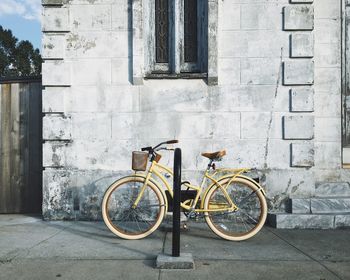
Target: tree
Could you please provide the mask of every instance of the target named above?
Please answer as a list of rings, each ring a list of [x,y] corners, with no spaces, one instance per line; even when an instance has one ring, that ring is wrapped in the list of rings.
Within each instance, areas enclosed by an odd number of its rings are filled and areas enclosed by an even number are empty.
[[[41,66],[42,60],[39,49],[34,49],[32,44],[28,41],[20,41],[12,34],[11,30],[5,29],[0,25],[0,78],[9,77],[16,77],[37,76],[41,74]]]

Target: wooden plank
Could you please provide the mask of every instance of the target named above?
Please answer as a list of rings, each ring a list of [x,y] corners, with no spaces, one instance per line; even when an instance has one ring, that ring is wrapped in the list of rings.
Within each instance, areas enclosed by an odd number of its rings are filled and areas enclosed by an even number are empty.
[[[10,206],[11,212],[16,213],[21,213],[21,192],[23,181],[22,183],[21,170],[21,161],[20,138],[20,97],[19,84],[11,84],[11,114],[10,112],[11,120],[11,156],[10,154],[11,160],[10,159],[11,168],[11,183],[10,187],[11,195]]]
[[[3,84],[1,87],[1,103],[0,107],[1,119],[1,153],[0,168],[1,166],[0,175],[0,213],[7,213],[11,210],[10,208],[9,201],[11,201],[10,187],[11,183],[11,168],[10,170],[11,162],[11,144],[10,140],[11,132],[10,116],[11,108],[11,84]]]

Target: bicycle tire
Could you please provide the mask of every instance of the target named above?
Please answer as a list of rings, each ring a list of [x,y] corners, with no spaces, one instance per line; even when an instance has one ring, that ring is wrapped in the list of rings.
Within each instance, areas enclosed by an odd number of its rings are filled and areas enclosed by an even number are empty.
[[[143,185],[145,180],[143,177],[129,176],[116,181],[107,189],[104,195],[102,203],[102,217],[107,227],[116,235],[124,239],[128,239],[132,240],[144,238],[154,232],[160,225],[165,215],[166,203],[165,199],[161,191],[157,185],[149,181],[144,193],[140,201],[135,209],[131,207],[137,196],[140,189]],[[149,215],[149,217],[145,217],[145,215]]]
[[[235,178],[233,181],[229,178],[221,184],[226,187],[226,189],[231,199],[239,208],[237,211],[217,211],[213,212],[209,211],[205,212],[205,218],[208,225],[213,232],[222,238],[232,241],[242,241],[250,238],[257,234],[260,231],[264,224],[267,216],[267,205],[265,197],[261,190],[253,183],[246,179],[242,178]],[[230,206],[222,191],[218,186],[214,185],[208,191],[204,199],[204,209],[213,209],[219,205]],[[250,214],[246,212],[250,210]],[[244,220],[248,218],[251,220]],[[242,218],[244,215],[245,219]]]

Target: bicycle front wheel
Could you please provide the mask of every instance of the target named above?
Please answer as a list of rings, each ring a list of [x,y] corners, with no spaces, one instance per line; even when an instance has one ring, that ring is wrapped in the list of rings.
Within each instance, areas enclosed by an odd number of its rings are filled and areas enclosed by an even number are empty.
[[[151,182],[148,183],[141,198],[136,207],[132,207],[140,193],[141,189],[144,185],[145,179],[142,177],[135,177],[131,176],[119,180],[113,183],[107,190],[104,196],[102,204],[102,214],[104,222],[111,231],[118,236],[125,239],[140,239],[149,235],[158,228],[164,217],[165,213],[165,200],[163,195],[157,186]]]
[[[236,211],[223,210],[230,207],[229,201],[226,198],[221,188],[214,185],[208,192],[204,200],[204,205],[205,209],[218,210],[205,212],[205,218],[208,225],[217,235],[227,240],[236,241],[241,241],[250,238],[260,231],[264,224],[267,216],[267,203],[264,195],[255,184],[243,178],[236,178],[232,181],[228,180],[222,184],[226,190],[232,201],[238,208]]]

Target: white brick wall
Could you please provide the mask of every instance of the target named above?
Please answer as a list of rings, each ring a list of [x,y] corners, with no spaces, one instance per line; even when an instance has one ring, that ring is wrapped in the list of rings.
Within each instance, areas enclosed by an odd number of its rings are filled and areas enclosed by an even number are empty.
[[[52,194],[74,186],[85,196],[98,193],[100,196],[108,184],[101,185],[99,191],[90,189],[94,182],[109,182],[111,174],[120,174],[130,169],[131,151],[171,138],[178,138],[183,149],[183,155],[185,174],[193,174],[206,166],[206,160],[200,156],[200,152],[226,148],[228,153],[221,165],[255,167],[260,169],[273,207],[280,209],[284,198],[289,195],[309,195],[314,191],[314,181],[336,180],[343,176],[339,170],[341,162],[341,60],[340,43],[341,37],[340,0],[253,0],[219,0],[218,31],[218,69],[212,68],[212,72],[218,71],[218,86],[209,86],[204,80],[143,80],[144,46],[142,22],[134,22],[132,27],[129,11],[133,9],[134,18],[142,16],[140,1],[134,1],[133,7],[128,7],[126,0],[74,0],[61,6],[45,5],[43,11],[43,80],[44,146],[44,204],[48,212],[52,213],[48,200]],[[60,175],[68,172],[70,177],[53,184],[54,173]],[[171,157],[166,155],[164,161],[171,164]],[[83,179],[87,173],[89,179]]]

